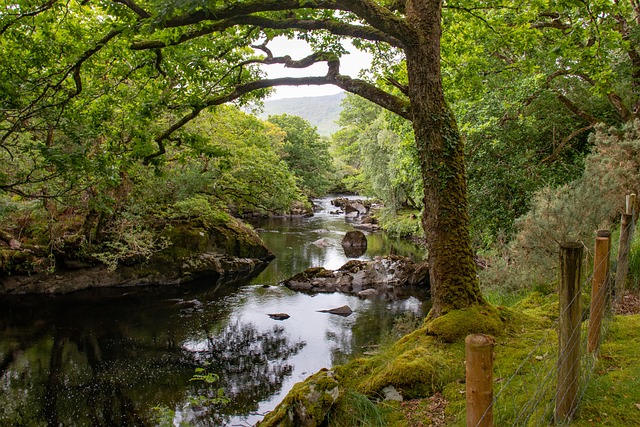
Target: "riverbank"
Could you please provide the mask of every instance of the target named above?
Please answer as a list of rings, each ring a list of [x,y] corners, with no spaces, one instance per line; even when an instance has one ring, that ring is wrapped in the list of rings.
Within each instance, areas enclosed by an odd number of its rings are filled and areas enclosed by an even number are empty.
[[[419,323],[429,309],[426,292],[418,292],[395,301],[334,293],[311,295],[292,291],[277,283],[314,265],[335,270],[350,260],[340,243],[346,232],[354,228],[342,215],[332,215],[330,200],[323,199],[318,202],[324,208],[312,217],[272,217],[259,220],[254,228],[265,244],[276,256],[257,278],[229,283],[220,282],[214,278],[200,279],[183,285],[90,289],[62,295],[0,295],[0,407],[0,425],[33,425],[48,424],[91,425],[95,418],[104,424],[126,424],[134,416],[152,426],[157,406],[169,408],[185,423],[218,425],[253,425],[280,402],[294,385],[318,370],[340,364],[374,349],[382,342],[401,336],[394,326],[399,318]],[[419,248],[404,240],[394,239],[381,232],[367,232],[368,248],[357,260],[365,261],[393,253],[420,260],[424,257]],[[195,396],[216,392],[220,386],[231,400],[230,405],[205,409],[192,403]],[[190,381],[196,368],[205,367],[220,377],[210,390],[202,382]],[[323,312],[345,304],[354,312],[345,317]],[[273,320],[268,314],[286,312],[290,317],[285,320]],[[321,247],[313,243],[321,238],[329,245]]]
[[[205,278],[215,281],[225,281],[247,279],[257,275],[275,256],[264,244],[253,229],[239,220],[226,215],[214,221],[193,220],[187,221],[166,221],[154,228],[152,240],[159,243],[158,248],[143,255],[135,252],[135,248],[127,248],[131,253],[124,257],[118,255],[118,248],[114,247],[102,252],[83,252],[76,250],[59,251],[55,259],[32,249],[35,245],[24,245],[10,240],[8,245],[0,248],[0,294],[19,294],[32,293],[63,294],[91,288],[152,286],[174,286]]]
[[[297,387],[274,413],[268,415],[260,426],[287,425],[286,419],[292,408],[305,407],[308,414],[324,414],[323,418],[330,427],[343,427],[356,425],[401,427],[438,426],[465,426],[464,339],[448,344],[436,340],[422,327],[371,355],[359,358],[313,377]],[[495,406],[494,415],[497,425],[511,425],[518,420],[529,419],[529,425],[548,425],[549,403],[553,403],[555,363],[557,296],[534,293],[512,306],[498,308],[505,323],[504,333],[496,336],[495,357],[495,394],[502,397]],[[602,425],[621,426],[640,425],[640,366],[637,362],[636,344],[640,339],[640,314],[617,315],[612,318],[604,338],[592,379],[586,388],[577,414],[571,425],[581,426]],[[324,406],[305,400],[309,388],[324,392]]]

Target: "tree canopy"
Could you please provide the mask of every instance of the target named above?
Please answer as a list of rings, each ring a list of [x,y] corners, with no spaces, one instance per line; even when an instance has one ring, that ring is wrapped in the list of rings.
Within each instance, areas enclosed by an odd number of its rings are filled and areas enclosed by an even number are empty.
[[[187,125],[204,111],[228,102],[245,103],[263,96],[268,88],[281,85],[332,84],[365,98],[411,122],[424,186],[425,211],[423,219],[431,265],[431,285],[434,299],[433,318],[452,310],[484,302],[479,292],[469,234],[464,157],[464,146],[452,113],[444,99],[441,70],[442,5],[440,1],[307,0],[229,1],[120,0],[95,2],[34,2],[23,0],[7,5],[0,16],[2,51],[0,78],[3,88],[0,146],[9,162],[17,152],[38,152],[37,161],[29,160],[18,172],[2,175],[0,189],[22,193],[25,185],[59,177],[61,185],[57,192],[71,191],[64,173],[83,177],[82,170],[92,171],[96,160],[118,180],[118,162],[138,162],[158,166],[166,162],[169,147],[197,147],[201,140]],[[341,38],[350,38],[356,47],[373,51],[375,74],[369,80],[340,74]],[[307,40],[314,50],[307,58],[275,57],[269,48],[269,41],[279,35]],[[326,62],[328,72],[324,76],[267,79],[260,66],[283,63],[287,68],[303,68],[318,62]],[[486,4],[446,5],[450,8],[485,10]],[[76,161],[67,161],[74,152]]]

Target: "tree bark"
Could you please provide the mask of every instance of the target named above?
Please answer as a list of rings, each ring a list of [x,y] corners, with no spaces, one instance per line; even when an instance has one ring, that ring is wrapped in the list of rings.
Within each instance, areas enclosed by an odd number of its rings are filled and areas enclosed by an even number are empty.
[[[429,318],[435,318],[452,310],[485,303],[479,288],[470,240],[465,166],[464,161],[464,147],[453,114],[445,102],[440,68],[441,0],[409,0],[407,4],[406,19],[415,32],[414,42],[405,48],[409,82],[409,95],[412,107],[413,125],[425,189],[423,222],[429,255],[431,290],[433,303]]]

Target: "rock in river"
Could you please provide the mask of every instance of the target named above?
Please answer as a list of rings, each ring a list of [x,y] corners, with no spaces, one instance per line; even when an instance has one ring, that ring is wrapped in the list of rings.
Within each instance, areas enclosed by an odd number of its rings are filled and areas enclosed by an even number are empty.
[[[343,305],[343,306],[331,309],[325,310],[319,310],[319,312],[334,314],[346,317],[352,314],[353,310],[348,306],[347,305]]]
[[[285,320],[291,317],[286,313],[274,313],[272,314],[268,314],[268,315],[271,319],[278,320]]]
[[[378,295],[393,299],[405,297],[412,288],[426,289],[429,285],[428,263],[414,263],[408,258],[397,256],[387,256],[385,257],[377,257],[372,261],[351,260],[337,270],[333,271],[318,267],[308,269],[282,282],[286,286],[293,290],[315,293],[322,293],[341,292],[366,297]]]

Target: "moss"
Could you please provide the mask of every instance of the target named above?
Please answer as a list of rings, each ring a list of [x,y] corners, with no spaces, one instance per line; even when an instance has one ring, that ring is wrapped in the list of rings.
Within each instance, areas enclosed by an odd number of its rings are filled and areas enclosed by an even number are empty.
[[[10,249],[0,249],[0,271],[6,274],[16,274],[23,275],[36,273],[45,270],[49,265],[48,259],[36,256],[29,252]]]
[[[467,308],[452,310],[443,315],[433,319],[428,319],[425,324],[425,328],[428,334],[432,335],[444,342],[451,343],[462,339],[470,334],[481,333],[492,335],[499,335],[504,329],[503,321],[498,310],[487,304],[485,305],[477,305]]]
[[[168,270],[173,270],[184,261],[206,252],[220,253],[234,257],[269,259],[273,257],[272,253],[267,249],[253,229],[238,220],[230,218],[227,222],[205,227],[201,221],[192,221],[181,223],[175,223],[162,232],[161,237],[167,239],[171,243],[167,248],[153,255],[148,264],[148,268],[164,272]]]
[[[360,271],[364,268],[366,267],[367,263],[363,261],[357,260],[349,260],[348,262],[343,265],[339,268],[339,271],[343,271],[351,273],[356,273]]]
[[[636,426],[640,425],[640,392],[640,366],[637,355],[640,338],[640,315],[617,316],[612,323],[609,334],[604,341],[600,350],[600,356],[595,367],[595,373],[586,391],[585,398],[581,405],[577,416],[571,424],[573,426]]]
[[[161,257],[167,258],[174,261],[183,260],[196,254],[205,252],[207,247],[209,237],[207,230],[203,227],[188,223],[176,224],[164,230],[161,236],[168,239],[171,243],[170,246],[161,252]]]
[[[325,268],[321,267],[313,267],[305,270],[301,272],[296,274],[286,281],[288,282],[305,281],[313,278],[334,277],[334,273],[330,270],[326,270]]]
[[[460,369],[455,369],[455,365],[462,365],[455,361],[449,360],[440,352],[428,347],[418,347],[401,353],[386,364],[377,369],[363,385],[362,390],[365,394],[373,394],[378,393],[386,386],[392,385],[406,398],[426,397],[432,395],[435,391],[439,390],[456,376],[460,374]]]
[[[329,411],[339,397],[338,382],[331,371],[324,369],[303,381],[295,385],[284,400],[257,425],[261,427],[269,427],[276,426],[280,427],[319,426],[323,424]]]
[[[213,225],[208,228],[208,233],[210,238],[207,249],[210,252],[218,252],[238,257],[245,258],[273,259],[274,255],[264,244],[256,232],[250,226],[235,218],[231,218],[227,222]]]

